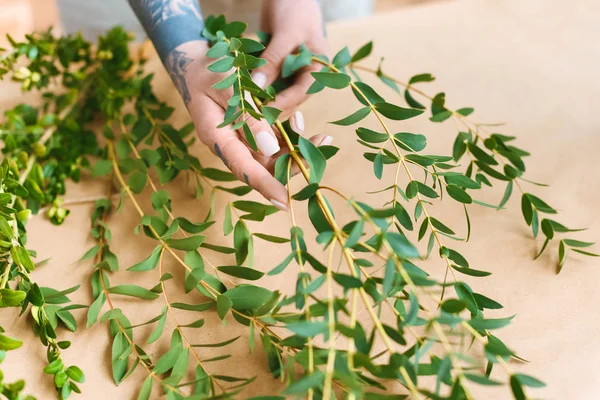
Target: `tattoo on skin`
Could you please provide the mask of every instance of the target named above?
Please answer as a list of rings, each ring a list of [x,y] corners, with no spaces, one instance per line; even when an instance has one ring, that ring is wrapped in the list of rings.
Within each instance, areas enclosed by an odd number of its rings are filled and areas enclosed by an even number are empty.
[[[186,53],[175,50],[173,50],[168,56],[166,60],[165,66],[170,75],[170,76],[181,95],[184,102],[187,107],[191,99],[191,97],[186,80],[187,67],[192,61],[190,58],[186,57]]]
[[[224,164],[228,167],[228,163],[226,159],[224,157],[221,151],[219,146],[215,142],[214,146],[215,154],[221,159]]]
[[[141,0],[141,7],[148,10],[152,29],[156,28],[158,24],[172,17],[190,14],[194,15],[201,19],[200,9],[199,9],[197,0]]]
[[[154,45],[161,59],[187,106],[191,99],[185,76],[188,65],[192,61],[185,52],[178,50],[179,46],[189,42],[201,40],[201,35],[204,25],[198,0],[129,0],[130,4]]]
[[[249,179],[248,175],[244,173],[243,176],[245,181],[248,186],[249,184],[250,186]]]

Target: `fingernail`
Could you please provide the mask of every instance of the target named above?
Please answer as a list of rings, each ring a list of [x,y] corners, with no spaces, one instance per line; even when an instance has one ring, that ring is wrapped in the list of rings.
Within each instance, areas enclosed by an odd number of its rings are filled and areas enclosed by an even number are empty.
[[[261,72],[256,72],[251,75],[252,77],[253,82],[262,89],[263,89],[267,86],[266,85],[267,78],[265,74]]]
[[[271,203],[280,210],[285,212],[289,211],[287,206],[284,204],[278,201],[273,199],[272,201],[271,199]]]
[[[321,146],[325,146],[330,145],[333,141],[333,137],[329,136],[326,136],[322,141],[320,145]]]
[[[276,153],[280,150],[280,147],[277,140],[273,136],[273,135],[266,131],[261,131],[255,137],[257,145],[263,155],[269,157]]]
[[[294,120],[295,130],[299,133],[303,133],[305,128],[304,119],[303,115],[300,111],[296,111],[294,114]]]

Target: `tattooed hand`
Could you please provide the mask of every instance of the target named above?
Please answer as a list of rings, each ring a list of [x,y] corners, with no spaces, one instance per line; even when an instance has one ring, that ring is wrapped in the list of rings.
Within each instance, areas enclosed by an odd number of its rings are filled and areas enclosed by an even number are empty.
[[[246,144],[244,134],[233,130],[229,127],[215,128],[223,122],[228,99],[232,97],[232,91],[212,89],[213,84],[223,79],[226,75],[209,72],[206,67],[214,61],[205,56],[208,46],[207,41],[199,40],[203,25],[201,14],[196,0],[129,0],[138,17],[143,24],[159,55],[183,99],[194,122],[201,141],[209,147],[241,181],[245,182],[282,210],[288,210],[287,189],[272,176],[276,158],[288,150],[281,150],[281,136],[264,121],[259,121],[249,118],[247,123],[255,137],[260,152],[255,152]],[[320,10],[315,0],[266,1],[263,11],[263,28],[272,33],[272,41],[262,55],[269,63],[255,72],[253,78],[260,87],[274,81],[279,73],[284,57],[303,43],[311,50],[320,54],[327,53],[327,46],[323,31]],[[282,109],[284,116],[291,116],[292,128],[301,135],[304,131],[304,118],[300,112],[292,109],[306,98],[305,92],[313,81],[310,73],[316,67],[308,67],[298,75],[296,83],[278,95],[274,106]],[[309,139],[317,146],[331,144],[331,136],[317,135]]]
[[[278,132],[270,127],[266,121],[258,121],[251,117],[246,118],[247,124],[254,135],[260,152],[254,152],[247,144],[243,133],[232,130],[230,126],[218,129],[217,126],[222,123],[228,100],[232,97],[232,90],[216,90],[212,85],[225,78],[227,74],[219,74],[207,71],[207,66],[215,61],[204,56],[208,48],[206,42],[198,41],[184,44],[178,49],[192,59],[186,67],[185,77],[186,87],[180,92],[189,94],[190,100],[187,105],[200,138],[225,164],[238,178],[254,188],[281,210],[287,210],[288,197],[286,188],[272,176],[276,159],[287,150]],[[301,135],[304,131],[304,118],[298,110],[290,119],[293,129]],[[316,146],[330,144],[332,137],[317,134],[310,139]]]

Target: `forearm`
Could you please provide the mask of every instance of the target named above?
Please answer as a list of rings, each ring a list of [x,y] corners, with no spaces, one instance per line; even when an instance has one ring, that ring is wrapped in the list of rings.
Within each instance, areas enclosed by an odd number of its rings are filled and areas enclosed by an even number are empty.
[[[189,103],[190,99],[185,80],[185,75],[187,67],[191,60],[186,51],[181,51],[180,46],[189,42],[201,40],[201,33],[204,25],[198,0],[128,0],[134,11],[154,45],[160,58],[180,92],[186,105]]]

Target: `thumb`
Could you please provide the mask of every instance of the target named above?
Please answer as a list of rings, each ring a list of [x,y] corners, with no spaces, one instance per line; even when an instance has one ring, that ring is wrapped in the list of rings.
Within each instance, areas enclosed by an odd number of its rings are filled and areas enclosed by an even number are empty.
[[[253,81],[260,87],[264,89],[268,85],[272,84],[276,80],[280,73],[285,58],[295,50],[297,46],[296,41],[290,36],[284,33],[280,33],[274,36],[260,57],[268,61],[265,65],[253,71],[252,76]]]

